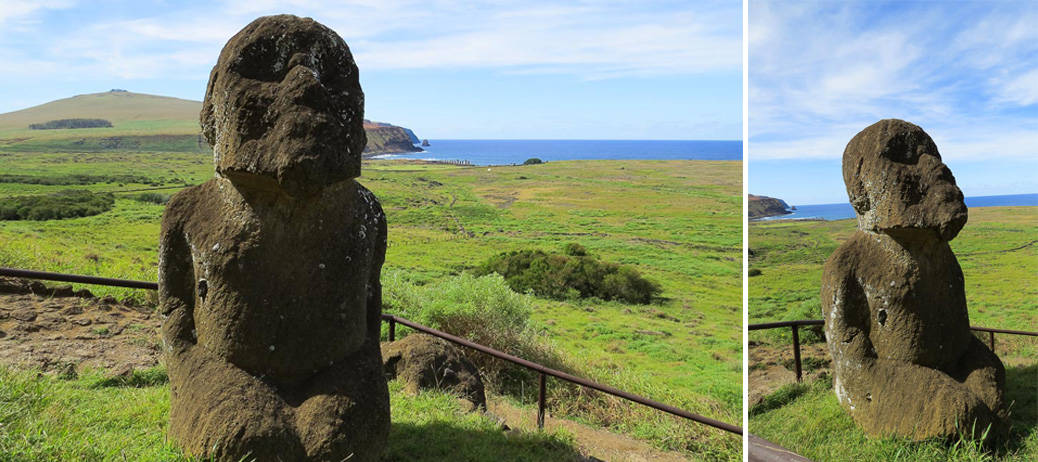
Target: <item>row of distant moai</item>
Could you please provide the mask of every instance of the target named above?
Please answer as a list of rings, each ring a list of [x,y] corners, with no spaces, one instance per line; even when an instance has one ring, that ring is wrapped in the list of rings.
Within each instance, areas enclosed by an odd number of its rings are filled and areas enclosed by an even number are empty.
[[[302,461],[375,461],[384,449],[390,425],[389,398],[380,355],[381,271],[386,249],[386,220],[377,198],[356,182],[366,139],[362,124],[364,103],[357,67],[345,42],[335,32],[310,19],[283,15],[259,18],[229,40],[211,74],[201,116],[202,133],[214,152],[216,178],[175,195],[163,215],[160,248],[160,306],[164,319],[162,332],[171,385],[170,435],[188,454],[217,460]],[[930,137],[914,124],[884,119],[856,135],[845,150],[843,172],[850,198],[859,218],[859,230],[826,262],[821,292],[826,336],[833,361],[834,385],[839,401],[868,434],[923,438],[1005,428],[1004,369],[997,356],[970,333],[961,270],[948,244],[966,222],[964,199]]]

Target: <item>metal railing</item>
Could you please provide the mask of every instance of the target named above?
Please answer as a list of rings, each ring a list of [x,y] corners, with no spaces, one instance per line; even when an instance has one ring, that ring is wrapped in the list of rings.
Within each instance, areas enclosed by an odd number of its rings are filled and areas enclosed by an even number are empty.
[[[802,382],[802,370],[799,335],[799,326],[815,326],[824,325],[824,321],[820,319],[816,320],[800,320],[773,322],[754,324],[747,325],[749,331],[788,327],[792,328],[793,349],[796,378],[797,382]],[[987,332],[990,334],[989,344],[993,353],[995,350],[995,333],[1031,336],[1038,336],[1038,332],[1010,330],[975,326],[969,328],[974,331]]]
[[[680,417],[739,435],[744,434],[741,427],[696,414],[637,395],[544,366],[491,348],[414,322],[391,314],[382,314],[382,320],[389,323],[389,341],[395,340],[397,323],[413,329],[518,365],[539,373],[537,427],[543,429],[546,410],[546,377],[549,376],[627,400]],[[4,276],[35,279],[157,290],[159,284],[151,282],[37,271],[0,267],[0,276]]]

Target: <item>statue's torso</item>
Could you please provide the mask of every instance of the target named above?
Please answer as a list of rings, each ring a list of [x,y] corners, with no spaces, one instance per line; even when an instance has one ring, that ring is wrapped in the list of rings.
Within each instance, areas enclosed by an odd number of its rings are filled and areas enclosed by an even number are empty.
[[[884,234],[860,231],[837,252],[851,252],[852,268],[854,278],[865,298],[869,312],[866,330],[877,357],[905,361],[925,366],[941,368],[958,360],[968,344],[969,326],[962,271],[947,242],[940,240],[904,243]]]
[[[194,315],[198,344],[253,374],[285,379],[308,375],[357,350],[366,338],[367,303],[376,247],[384,244],[384,236],[378,236],[378,222],[384,218],[373,196],[350,179],[326,188],[323,193],[303,204],[261,199],[246,201],[226,180],[216,179],[197,192],[210,197],[198,198],[198,219],[185,223],[184,230],[194,268],[196,289]]]

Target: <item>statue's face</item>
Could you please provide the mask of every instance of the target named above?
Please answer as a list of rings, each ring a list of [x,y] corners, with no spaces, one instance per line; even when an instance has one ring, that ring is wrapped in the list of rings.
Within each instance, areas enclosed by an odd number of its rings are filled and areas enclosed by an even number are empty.
[[[329,29],[311,20],[284,15],[256,19],[228,42],[211,74],[202,114],[203,134],[213,147],[217,173],[231,180],[238,188],[282,190],[292,196],[310,196],[329,184],[359,176],[361,154],[366,144],[363,128],[363,95],[351,53],[340,37]]]
[[[952,240],[966,223],[967,217],[967,210],[962,193],[958,187],[950,170],[938,157],[928,154],[919,155],[916,164],[908,164],[890,160],[886,160],[890,165],[886,177],[891,184],[884,189],[875,184],[865,186],[877,215],[875,225],[878,230],[889,233],[893,233],[906,229],[935,229],[944,240]]]
[[[876,123],[862,131],[849,142],[843,158],[843,172],[850,199],[859,217],[859,225],[862,229],[891,234],[909,233],[916,234],[921,230],[934,230],[945,240],[952,240],[966,222],[967,210],[961,193],[950,170],[942,161],[936,146],[930,137],[919,127],[904,121],[888,119]]]

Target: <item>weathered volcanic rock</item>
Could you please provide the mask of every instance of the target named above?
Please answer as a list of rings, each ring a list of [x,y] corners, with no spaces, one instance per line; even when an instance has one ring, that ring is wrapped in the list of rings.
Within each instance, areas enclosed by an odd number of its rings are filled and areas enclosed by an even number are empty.
[[[868,434],[875,436],[897,435],[917,439],[981,433],[990,425],[992,437],[1004,431],[1006,414],[1003,403],[1004,369],[998,358],[970,333],[962,271],[948,243],[967,221],[963,196],[929,136],[917,126],[900,120],[883,120],[863,130],[850,141],[843,156],[843,173],[850,199],[859,217],[859,230],[833,253],[824,266],[821,293],[827,343],[833,359],[834,387],[840,403]]]
[[[337,34],[312,20],[283,15],[256,19],[227,43],[211,75],[201,117],[205,138],[213,145],[217,177],[173,196],[162,218],[159,295],[171,392],[170,435],[191,455],[235,461],[247,454],[260,460],[378,460],[389,430],[389,401],[378,345],[381,309],[380,273],[386,250],[386,222],[376,197],[356,182],[364,145],[363,98],[350,50]]]
[[[486,409],[485,389],[477,367],[464,357],[459,348],[444,340],[424,334],[412,334],[402,339],[385,345],[382,352],[384,369],[388,378],[395,378],[403,382],[408,392],[415,393],[420,389],[434,389],[447,390],[471,402],[474,407]]]
[[[201,125],[204,138],[212,146],[217,170],[222,176],[268,190],[282,190],[291,195],[309,195],[332,183],[359,176],[361,156],[367,142],[362,122],[364,97],[359,83],[357,67],[345,42],[333,31],[308,18],[298,19],[285,15],[261,18],[248,25],[227,43],[211,73],[201,113]]]

